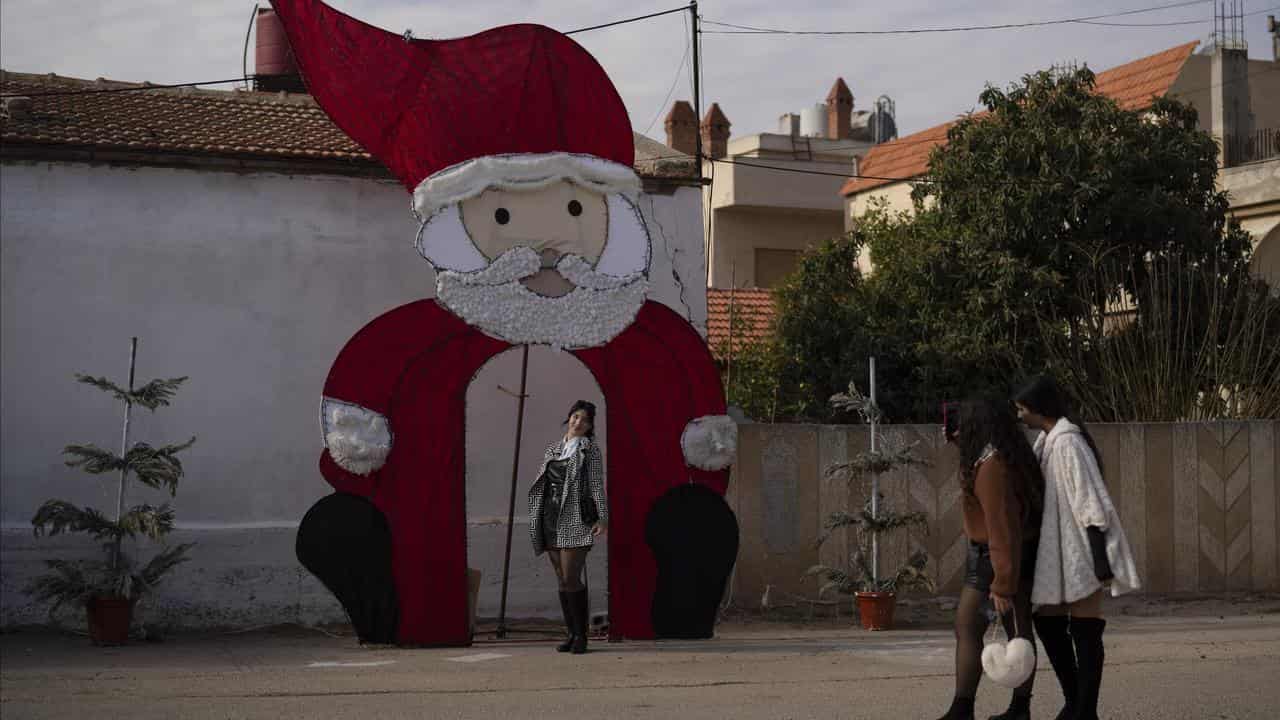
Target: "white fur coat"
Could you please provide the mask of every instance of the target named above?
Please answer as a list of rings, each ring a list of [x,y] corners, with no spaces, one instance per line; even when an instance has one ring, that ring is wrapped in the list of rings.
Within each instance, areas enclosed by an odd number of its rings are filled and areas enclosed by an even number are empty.
[[[1069,603],[1089,596],[1103,585],[1096,577],[1086,527],[1095,526],[1105,531],[1107,556],[1114,574],[1111,589],[1113,597],[1141,588],[1130,547],[1104,482],[1095,457],[1079,427],[1064,418],[1059,420],[1048,434],[1041,433],[1034,444],[1045,478],[1045,499],[1032,600],[1036,605]]]

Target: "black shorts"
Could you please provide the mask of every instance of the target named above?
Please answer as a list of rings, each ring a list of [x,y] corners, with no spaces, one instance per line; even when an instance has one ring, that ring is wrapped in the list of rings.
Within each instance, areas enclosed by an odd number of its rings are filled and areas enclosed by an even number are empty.
[[[964,585],[978,590],[983,593],[989,593],[994,577],[994,571],[991,562],[989,544],[970,541],[968,544]],[[1030,588],[1034,581],[1036,555],[1039,544],[1033,540],[1023,543],[1022,554],[1020,587]]]

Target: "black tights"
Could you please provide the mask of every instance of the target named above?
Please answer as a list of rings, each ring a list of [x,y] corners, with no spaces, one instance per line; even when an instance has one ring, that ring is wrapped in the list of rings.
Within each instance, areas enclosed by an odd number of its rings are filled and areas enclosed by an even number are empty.
[[[585,588],[585,580],[583,572],[589,548],[548,548],[547,553],[556,575],[560,592],[572,592],[579,591]]]
[[[955,618],[956,656],[956,687],[955,696],[959,698],[974,698],[982,675],[981,655],[983,648],[983,638],[989,627],[986,610],[989,594],[966,585],[962,588]],[[1014,598],[1014,610],[1002,617],[1002,621],[1007,637],[1024,637],[1035,647],[1031,613],[1030,588],[1023,588]],[[1027,681],[1013,691],[1015,695],[1030,697],[1034,681],[1034,672]],[[1014,618],[1017,614],[1017,630],[1014,629]]]

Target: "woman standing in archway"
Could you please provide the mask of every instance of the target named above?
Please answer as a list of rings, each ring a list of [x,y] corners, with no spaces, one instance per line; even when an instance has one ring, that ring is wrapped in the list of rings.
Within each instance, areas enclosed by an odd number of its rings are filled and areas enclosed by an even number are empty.
[[[560,652],[586,653],[589,620],[588,595],[584,574],[587,555],[596,538],[606,533],[608,516],[603,474],[603,458],[594,436],[596,408],[592,403],[580,399],[570,408],[565,424],[567,429],[563,437],[547,446],[536,480],[529,493],[530,533],[535,554],[547,553],[558,581],[560,602],[569,638],[556,648]]]

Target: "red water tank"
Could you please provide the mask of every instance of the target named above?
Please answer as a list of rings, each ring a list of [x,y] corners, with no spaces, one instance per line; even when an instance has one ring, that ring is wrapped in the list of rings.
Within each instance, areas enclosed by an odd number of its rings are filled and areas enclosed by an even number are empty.
[[[297,65],[282,23],[271,8],[259,8],[256,18],[255,72],[255,87],[261,91],[273,91],[306,92],[298,72]]]

